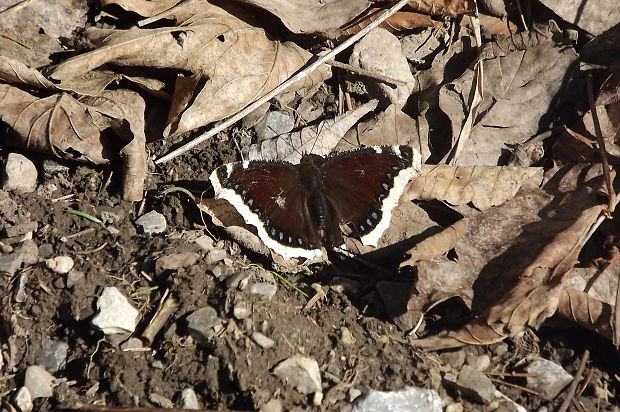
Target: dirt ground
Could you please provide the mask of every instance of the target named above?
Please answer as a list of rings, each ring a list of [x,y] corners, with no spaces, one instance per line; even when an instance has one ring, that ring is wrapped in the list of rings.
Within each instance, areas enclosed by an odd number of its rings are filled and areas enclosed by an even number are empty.
[[[36,363],[45,339],[63,340],[70,346],[65,366],[55,376],[60,379],[52,397],[35,400],[35,411],[70,409],[88,403],[112,406],[156,406],[151,395],[157,394],[176,402],[184,388],[194,388],[202,408],[245,410],[256,410],[272,399],[279,399],[284,410],[345,410],[353,397],[370,389],[391,391],[410,386],[436,389],[446,404],[460,402],[466,410],[514,410],[508,402],[479,405],[459,396],[442,378],[448,373],[458,373],[438,353],[415,350],[408,342],[409,337],[390,320],[377,289],[378,282],[388,282],[405,291],[411,286],[410,275],[394,273],[391,277],[353,262],[336,262],[331,266],[315,266],[286,277],[311,297],[317,292],[311,285],[319,283],[326,296],[307,309],[308,299],[276,279],[266,263],[245,254],[216,232],[207,231],[194,202],[182,191],[163,195],[165,189],[182,181],[200,182],[206,180],[211,164],[221,161],[220,148],[228,144],[214,139],[210,148],[178,158],[149,178],[149,194],[144,205],[121,201],[116,176],[108,184],[110,169],[69,164],[66,171],[42,174],[36,193],[3,195],[3,212],[14,207],[13,222],[37,221],[34,239],[39,248],[39,263],[26,266],[21,272],[27,274],[26,297],[20,304],[11,299],[15,278],[0,276],[3,350],[18,373],[2,375],[1,389],[20,388],[25,368]],[[537,355],[561,364],[569,372],[574,374],[584,348],[591,349],[592,382],[613,382],[618,370],[618,354],[609,342],[559,321],[552,321],[538,332],[529,331],[521,337],[485,347],[465,347],[465,354],[486,354],[492,359],[491,370],[510,371],[518,369],[523,359]],[[106,337],[90,324],[99,292],[106,286],[116,286],[126,297],[143,288],[157,286],[156,290],[130,299],[142,317],[135,336],[140,336],[165,292],[176,298],[180,305],[144,352],[123,351],[120,346],[129,336]],[[312,396],[303,395],[273,375],[273,368],[281,361],[298,353],[316,360],[322,373],[324,398],[319,406],[314,406]],[[200,345],[188,335],[186,317],[193,311],[207,305],[214,307],[224,326],[209,343]],[[431,313],[419,335],[425,335],[463,322],[468,314],[457,300],[444,303]],[[167,219],[168,229],[160,235],[139,234],[134,222],[140,209],[161,211]],[[75,269],[85,273],[84,281],[67,288],[66,276],[49,270],[43,260],[64,254],[75,259]],[[561,399],[550,402],[517,388],[498,384],[498,389],[528,410],[556,409]],[[160,270],[152,263],[159,257],[180,252],[197,252],[200,257],[195,264],[174,270]],[[277,293],[270,300],[250,294],[244,284],[229,281],[240,273],[248,274],[248,281],[277,283]],[[214,247],[227,251],[228,259],[208,264],[207,253],[193,242],[197,237],[211,232],[216,239]],[[103,211],[114,211],[116,234],[93,222],[66,212],[67,206],[100,216]],[[595,396],[590,385],[579,399],[591,410],[612,410],[614,406]],[[249,337],[256,330],[270,337],[276,344],[264,350]],[[233,316],[233,307],[240,302],[252,309],[249,316],[241,321]],[[523,384],[521,378],[507,378],[508,383]],[[44,158],[30,155],[40,166]],[[87,229],[95,229],[75,237],[69,236]],[[53,200],[71,194],[75,195],[67,200]],[[395,262],[382,262],[387,269]],[[618,387],[607,387],[613,394]]]

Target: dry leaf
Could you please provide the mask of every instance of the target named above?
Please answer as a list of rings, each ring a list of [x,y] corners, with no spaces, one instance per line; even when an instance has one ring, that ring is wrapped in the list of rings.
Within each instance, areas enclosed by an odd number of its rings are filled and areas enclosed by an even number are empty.
[[[123,197],[127,200],[141,200],[146,172],[146,157],[144,127],[144,117],[145,103],[138,94],[126,90],[106,91],[98,97],[76,99],[65,93],[56,94],[45,98],[38,98],[10,85],[0,84],[0,119],[11,128],[5,142],[12,146],[52,154],[60,158],[83,161],[89,161],[96,164],[105,164],[118,155],[118,147],[122,147],[120,154],[123,159]],[[116,134],[116,139],[107,133],[108,128]]]
[[[174,11],[173,15],[179,26],[145,30],[108,30],[88,29],[85,34],[98,48],[94,51],[71,58],[57,66],[51,75],[54,79],[65,80],[73,78],[107,63],[123,66],[147,66],[159,68],[170,68],[192,73],[188,76],[178,75],[172,102],[166,135],[179,134],[227,117],[273,89],[304,65],[312,55],[294,44],[277,42],[269,39],[263,29],[255,27],[217,7],[205,1],[195,1]],[[324,67],[307,78],[294,84],[293,89],[311,86],[329,77],[329,67]]]
[[[487,35],[492,35],[511,36],[517,33],[518,29],[516,25],[506,18],[501,18],[482,13],[479,13],[478,19],[483,30]]]
[[[617,0],[599,0],[595,2],[583,2],[579,0],[540,0],[544,5],[566,21],[575,25],[595,35],[599,35],[609,29],[620,21],[620,9]]]
[[[430,156],[430,152],[427,141],[421,141],[417,138],[417,126],[414,120],[393,104],[384,111],[380,113],[375,117],[363,123],[357,128],[358,132],[357,138],[355,142],[349,142],[344,138],[337,147],[337,150],[349,150],[357,147],[358,143],[365,146],[382,145],[411,145],[421,154],[423,163]]]
[[[422,170],[422,174],[411,181],[403,196],[408,199],[429,200],[440,200],[456,206],[471,203],[477,208],[482,210],[499,205],[512,198],[524,184],[539,186],[543,177],[543,169],[526,167],[474,166],[467,167],[440,165],[435,166],[425,165]]]
[[[552,24],[547,29],[518,34],[510,38],[503,39],[483,49],[484,67],[484,85],[483,98],[468,139],[462,143],[462,150],[456,161],[457,165],[497,165],[505,145],[522,143],[541,130],[549,127],[543,120],[553,118],[553,111],[556,107],[561,85],[563,93],[570,93],[570,87],[562,84],[577,58],[575,51],[561,40],[559,29]],[[431,88],[420,96],[419,108],[423,114],[418,118],[422,138],[430,139],[430,130],[436,135],[458,136],[464,126],[467,114],[471,109],[467,104],[475,74],[473,70],[468,70],[457,79],[441,86],[438,91]],[[422,84],[427,87],[438,81],[444,81],[445,74],[438,73],[423,76]],[[441,63],[436,69],[434,65],[432,71],[445,72]]]
[[[391,32],[398,32],[423,27],[440,27],[444,24],[439,21],[434,21],[430,16],[413,12],[405,11],[399,11],[378,26]],[[386,9],[371,8],[366,12],[347,25],[343,32],[347,35],[352,35],[360,31],[378,18],[388,10]]]
[[[55,85],[44,76],[37,70],[30,67],[23,62],[6,57],[0,59],[0,79],[6,83],[26,85],[42,89],[55,90]]]
[[[430,15],[441,15],[453,18],[472,11],[475,9],[475,0],[410,0],[407,5],[407,7]]]
[[[373,100],[353,110],[338,116],[334,119],[325,120],[316,125],[305,127],[298,132],[290,133],[260,142],[243,149],[244,160],[282,160],[296,164],[300,161],[302,154],[312,153],[322,156],[326,156],[332,152],[334,148],[349,129],[355,125],[360,118],[377,107],[377,101]]]
[[[100,0],[101,7],[104,7],[111,4],[115,4],[128,11],[131,11],[145,17],[149,17],[154,16],[168,10],[184,0],[109,0]]]
[[[521,331],[526,326],[537,327],[557,310],[568,274],[574,265],[583,242],[583,237],[605,207],[597,192],[603,179],[596,178],[572,192],[557,192],[559,181],[550,180],[544,190],[535,188],[522,188],[515,198],[497,207],[490,208],[467,221],[467,231],[456,230],[455,259],[436,257],[418,263],[417,293],[412,296],[408,306],[411,311],[423,312],[440,300],[457,295],[473,310],[475,320],[459,330],[414,342],[415,346],[442,348],[473,344],[485,344],[497,341]],[[442,252],[455,241],[452,235],[447,243],[440,247]],[[429,254],[417,253],[420,257],[427,258]],[[557,193],[554,198],[548,193]]]
[[[320,2],[313,0],[237,0],[239,1],[259,7],[268,11],[277,16],[288,29],[295,33],[304,33],[327,32],[333,29],[337,29],[365,10],[371,4],[366,0],[325,0]]]

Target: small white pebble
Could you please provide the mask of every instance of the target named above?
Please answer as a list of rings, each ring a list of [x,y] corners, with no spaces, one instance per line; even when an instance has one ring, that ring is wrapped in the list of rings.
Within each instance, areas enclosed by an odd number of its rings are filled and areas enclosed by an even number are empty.
[[[60,274],[65,274],[69,272],[74,266],[74,262],[72,258],[68,256],[58,256],[53,258],[46,260],[46,266],[53,271]]]

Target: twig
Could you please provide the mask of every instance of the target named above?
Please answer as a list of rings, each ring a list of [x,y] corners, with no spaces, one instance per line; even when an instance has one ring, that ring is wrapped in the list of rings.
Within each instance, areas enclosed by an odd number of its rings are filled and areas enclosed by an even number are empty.
[[[166,297],[168,290],[163,294],[164,296],[160,304],[152,318],[147,326],[144,330],[141,336],[146,339],[149,343],[153,342],[154,338],[163,327],[178,307],[178,303],[174,297],[170,296]]]
[[[96,228],[91,227],[75,233],[66,236],[62,236],[60,239],[61,242],[66,242],[71,239],[87,234],[91,233],[96,231]]]
[[[590,368],[583,381],[576,393],[577,396],[580,396],[586,388],[592,379],[594,372],[594,368]]]
[[[538,392],[523,386],[503,381],[503,380],[495,378],[488,378],[492,381],[498,383],[502,385],[507,386],[514,388],[516,388],[525,392],[539,396],[541,396],[542,395]]]
[[[407,82],[386,76],[360,68],[344,63],[339,62],[334,60],[331,60],[326,63],[332,66],[358,74],[362,76],[378,80],[384,83],[388,83],[394,85],[398,85],[407,86]]]
[[[608,161],[606,152],[605,143],[602,133],[597,113],[592,84],[592,75],[588,73],[587,80],[587,95],[595,129],[596,137],[601,155],[601,160],[603,167],[603,171],[608,191],[608,208],[607,212],[609,216],[614,212],[616,195],[614,190]]]
[[[79,255],[83,255],[95,253],[102,250],[104,247],[108,245],[108,242],[104,242],[103,244],[96,248],[82,251],[78,251],[68,250],[67,253]]]
[[[542,375],[536,373],[516,372],[484,372],[485,375],[490,376],[495,376],[516,377],[527,377],[540,378],[541,376]]]
[[[589,357],[589,351],[587,348],[583,353],[576,373],[567,391],[567,395],[560,406],[557,410],[557,412],[563,412],[567,410],[575,394],[576,389],[581,376],[585,368],[586,363]]]
[[[342,51],[346,49],[395,13],[407,4],[409,0],[400,0],[385,13],[358,33],[349,38],[326,54],[319,58],[307,67],[298,71],[297,73],[265,95],[247,106],[243,109],[203,134],[182,146],[154,161],[154,164],[160,164],[166,162],[183,153],[191,149],[204,141],[222,131],[247,115],[263,104],[282,92],[294,83],[306,77],[335,56]]]

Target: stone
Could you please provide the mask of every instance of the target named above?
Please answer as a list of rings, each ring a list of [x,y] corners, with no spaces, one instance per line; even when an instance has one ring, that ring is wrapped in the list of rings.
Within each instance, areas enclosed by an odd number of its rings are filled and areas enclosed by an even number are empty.
[[[133,337],[126,340],[128,341],[123,342],[120,346],[123,351],[130,351],[134,349],[140,349],[144,347],[143,343],[139,338]]]
[[[161,233],[165,231],[167,227],[166,219],[164,215],[156,211],[151,211],[145,214],[144,214],[137,219],[134,223],[146,234],[156,234]]]
[[[211,264],[224,260],[227,256],[227,254],[225,250],[219,249],[215,249],[210,251],[207,255],[205,259],[205,263],[210,264]]]
[[[17,153],[9,153],[6,162],[5,167],[2,173],[2,186],[4,190],[15,190],[23,192],[32,192],[36,189],[38,174],[36,167],[29,159],[22,155]]]
[[[259,412],[282,412],[283,410],[282,402],[278,399],[272,399],[265,403],[259,410]]]
[[[259,332],[254,332],[251,336],[252,340],[257,344],[264,349],[272,348],[275,344],[275,342],[271,339],[263,334]]]
[[[198,253],[190,252],[186,252],[184,253],[176,253],[164,256],[157,259],[156,264],[156,270],[158,274],[166,270],[175,270],[193,265],[198,261],[199,257]]]
[[[39,248],[34,240],[26,240],[22,242],[22,243],[18,251],[21,255],[23,263],[27,265],[37,263],[39,259]]]
[[[49,373],[46,369],[38,365],[33,365],[26,368],[24,379],[24,385],[28,390],[32,399],[50,397],[53,395],[53,385],[54,376]]]
[[[291,131],[295,125],[295,121],[293,117],[290,113],[281,111],[271,111],[266,114],[258,124],[254,127],[258,140],[260,141],[273,138],[287,133]]]
[[[206,235],[202,235],[197,238],[194,241],[200,248],[207,252],[212,250],[214,246],[214,244],[213,239]]]
[[[378,98],[384,107],[393,104],[398,108],[402,108],[407,101],[415,85],[415,80],[410,70],[406,57],[403,55],[400,42],[397,37],[385,29],[378,28],[373,30],[355,44],[349,62],[353,66],[368,70],[374,73],[386,76],[403,81],[407,85],[391,85],[366,77],[361,77],[371,98]]]
[[[254,283],[250,285],[249,292],[252,294],[259,295],[269,300],[274,296],[277,290],[277,286],[269,283],[260,282],[258,283]]]
[[[496,388],[487,376],[480,371],[469,365],[464,365],[458,375],[456,381],[456,385],[463,396],[473,401],[483,403],[488,403],[496,398]]]
[[[445,40],[437,32],[436,28],[426,28],[417,33],[405,36],[400,40],[402,53],[408,60],[418,65],[427,63],[426,59],[432,57],[436,49],[443,46],[445,44]]]
[[[76,270],[72,270],[68,272],[67,276],[66,287],[68,288],[72,288],[77,285],[84,283],[85,279],[85,273],[81,271]]]
[[[22,272],[18,277],[15,285],[13,291],[13,295],[15,302],[19,303],[23,303],[26,299],[25,287],[28,281],[28,277],[27,273]],[[1,354],[0,357],[1,359]]]
[[[44,173],[49,174],[64,173],[69,172],[69,167],[59,163],[54,160],[50,159],[47,159],[43,161],[43,169]]]
[[[52,244],[48,243],[44,243],[39,246],[39,256],[44,259],[45,259],[51,256],[54,252],[54,248]]]
[[[453,403],[446,406],[445,411],[446,412],[463,412],[464,408],[463,404],[456,402],[458,403]]]
[[[218,317],[217,312],[212,306],[206,306],[195,311],[187,317],[187,324],[189,335],[196,339],[199,344],[206,345],[209,341],[216,333],[214,329],[217,325],[221,324],[222,320]]]
[[[13,276],[17,270],[21,267],[23,261],[21,253],[17,252],[13,252],[8,254],[0,256],[0,273],[7,274],[5,275]]]
[[[46,259],[45,263],[48,268],[56,273],[65,274],[69,272],[74,266],[74,262],[72,258],[68,256],[57,256],[53,258]]]
[[[241,320],[246,318],[250,315],[251,311],[247,304],[243,302],[239,302],[234,306],[233,311],[233,315],[236,319]]]
[[[484,354],[482,355],[475,355],[471,354],[467,356],[466,363],[471,366],[480,371],[484,371],[488,369],[491,364],[491,360],[489,356]]]
[[[65,342],[48,338],[43,341],[42,348],[36,358],[36,362],[51,373],[56,373],[65,366],[69,345]]]
[[[97,300],[97,305],[98,312],[91,322],[93,326],[99,329],[106,335],[129,333],[134,332],[137,324],[138,310],[134,308],[124,295],[116,287],[105,287]]]
[[[169,409],[174,407],[174,405],[172,401],[164,396],[156,393],[151,393],[149,396],[149,400],[153,403],[163,408]]]
[[[345,345],[350,345],[355,344],[356,340],[352,333],[350,332],[348,328],[343,326],[342,328],[341,326],[341,342]]]
[[[322,391],[320,371],[316,360],[298,355],[295,355],[283,361],[275,367],[273,373],[301,393],[306,395]]]
[[[457,370],[459,370],[463,365],[465,361],[465,355],[464,350],[460,349],[458,350],[452,350],[439,354],[439,357],[443,362]]]
[[[4,237],[10,237],[8,238],[15,237],[25,234],[25,233],[32,232],[37,230],[38,226],[37,222],[32,221],[23,222],[18,224],[9,226],[7,224],[3,229],[3,233]]]
[[[15,404],[21,412],[27,412],[32,411],[33,407],[32,397],[29,391],[26,387],[19,388],[14,397],[14,402]]]
[[[537,377],[526,377],[526,387],[534,390],[542,395],[546,400],[552,400],[573,380],[573,376],[568,373],[559,365],[553,362],[543,359],[536,359],[528,364],[524,369],[527,373],[540,375]]]
[[[108,223],[112,224],[121,221],[125,218],[125,211],[119,206],[115,207],[103,205],[96,208],[99,216],[102,221]]]
[[[200,409],[200,406],[194,389],[190,388],[185,388],[181,393],[178,403],[180,408],[185,409],[195,410]]]
[[[348,396],[349,402],[353,402],[354,400],[358,398],[362,395],[362,391],[356,388],[350,388],[348,392]]]
[[[252,271],[244,271],[233,274],[230,277],[226,279],[226,286],[229,288],[235,288],[244,289],[247,285],[248,282],[252,275]]]
[[[507,353],[509,349],[508,344],[504,342],[500,342],[495,344],[492,348],[493,354],[497,356],[501,356]]]
[[[357,398],[349,412],[377,412],[381,411],[400,412],[420,411],[429,412],[442,412],[443,408],[443,403],[440,396],[435,390],[410,387],[402,390],[386,392],[372,390],[361,397]]]

